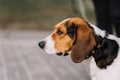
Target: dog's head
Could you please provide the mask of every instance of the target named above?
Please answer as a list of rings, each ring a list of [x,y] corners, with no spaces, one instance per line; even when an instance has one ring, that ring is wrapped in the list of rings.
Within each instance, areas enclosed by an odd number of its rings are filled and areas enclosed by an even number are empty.
[[[66,53],[71,54],[71,56],[72,60],[76,63],[83,61],[89,53],[94,47],[96,44],[94,37],[94,33],[92,28],[87,24],[87,22],[80,18],[70,18],[68,19],[67,19],[63,21],[56,25],[55,26],[53,33],[51,35],[44,39],[40,42],[39,43],[40,48],[43,49],[46,53],[51,54],[58,54],[65,55]]]

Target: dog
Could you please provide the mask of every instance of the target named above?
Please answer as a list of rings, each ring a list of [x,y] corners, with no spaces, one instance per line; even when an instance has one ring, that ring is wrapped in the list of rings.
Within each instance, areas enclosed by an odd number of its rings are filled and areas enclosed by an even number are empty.
[[[51,54],[55,54],[63,56],[69,55],[70,53],[73,62],[78,63],[79,63],[86,59],[91,58],[90,61],[90,70],[91,80],[120,80],[120,48],[119,50],[120,42],[120,38],[108,33],[104,30],[99,29],[99,28],[92,24],[88,22],[83,19],[78,17],[73,17],[75,18],[69,18],[64,20],[56,25],[52,34],[44,39],[38,43],[40,48],[44,50],[46,53]]]

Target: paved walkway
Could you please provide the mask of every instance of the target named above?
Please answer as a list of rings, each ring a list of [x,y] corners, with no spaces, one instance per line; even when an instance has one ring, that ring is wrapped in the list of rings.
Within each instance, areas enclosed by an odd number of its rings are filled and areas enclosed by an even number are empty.
[[[0,31],[0,80],[90,80],[90,78],[88,72],[88,66],[85,65],[88,63],[84,62],[81,64],[74,64],[70,58],[70,56],[66,57],[60,57],[56,55],[49,55],[42,51],[38,46],[38,44],[39,40],[43,38],[49,34],[50,32],[43,31],[37,32],[32,32],[26,31],[28,32],[23,32],[17,31],[19,32],[5,31]]]

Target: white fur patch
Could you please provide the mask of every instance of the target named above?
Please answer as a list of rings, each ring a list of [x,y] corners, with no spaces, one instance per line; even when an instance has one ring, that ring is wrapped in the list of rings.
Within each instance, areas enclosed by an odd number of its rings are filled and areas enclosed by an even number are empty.
[[[45,46],[44,51],[49,54],[55,54],[56,52],[54,48],[54,42],[52,38],[52,35],[49,36],[42,41],[45,41]]]
[[[102,30],[97,27],[94,25],[90,23],[89,23],[94,29],[96,34],[102,36],[103,38],[106,34],[105,30]]]
[[[120,54],[118,54],[118,56],[111,65],[109,65],[106,69],[102,69],[98,68],[93,58],[91,62],[90,65],[90,71],[91,79],[94,80],[120,80],[120,58],[119,60]]]

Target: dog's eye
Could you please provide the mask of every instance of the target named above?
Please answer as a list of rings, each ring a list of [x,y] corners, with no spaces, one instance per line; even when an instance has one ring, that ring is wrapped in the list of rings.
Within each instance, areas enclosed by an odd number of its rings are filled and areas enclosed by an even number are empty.
[[[62,35],[63,33],[63,32],[59,30],[56,32],[58,35]]]

